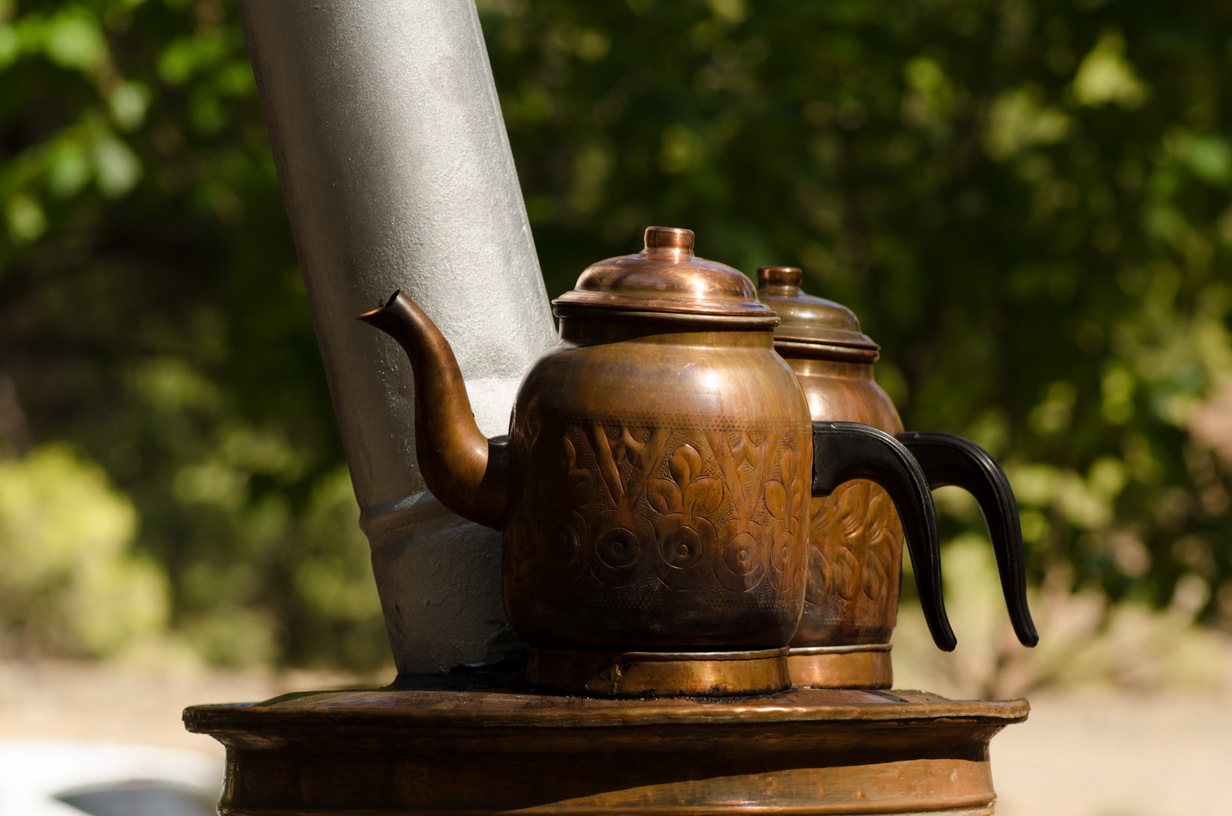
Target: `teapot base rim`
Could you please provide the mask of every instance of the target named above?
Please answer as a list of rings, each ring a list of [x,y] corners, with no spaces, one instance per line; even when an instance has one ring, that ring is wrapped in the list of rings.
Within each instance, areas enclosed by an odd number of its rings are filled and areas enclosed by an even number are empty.
[[[834,646],[808,647],[793,647],[789,650],[788,663],[792,682],[795,687],[806,688],[855,689],[887,689],[892,687],[893,675],[889,643]]]
[[[768,695],[788,690],[791,686],[787,648],[738,651],[662,652],[637,651],[564,650],[531,647],[525,678],[530,684],[568,693],[594,697],[631,697],[654,698],[681,697],[731,697]]]

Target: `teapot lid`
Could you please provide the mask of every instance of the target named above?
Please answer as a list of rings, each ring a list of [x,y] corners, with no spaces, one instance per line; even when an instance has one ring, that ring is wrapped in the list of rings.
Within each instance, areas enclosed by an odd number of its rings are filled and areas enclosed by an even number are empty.
[[[802,270],[794,267],[768,266],[757,269],[758,297],[779,315],[781,322],[774,332],[776,345],[788,344],[792,345],[803,344],[835,352],[834,356],[855,356],[875,360],[880,348],[872,339],[862,333],[858,318],[850,309],[836,302],[803,294],[800,285],[803,279]]]
[[[581,310],[601,309],[628,317],[644,317],[662,320],[695,319],[736,323],[746,327],[771,328],[779,321],[772,309],[758,300],[755,286],[742,272],[723,264],[699,258],[693,254],[694,233],[686,229],[651,226],[645,230],[645,248],[637,254],[612,258],[590,265],[580,276],[574,289],[553,301],[556,314],[563,316],[575,315]]]

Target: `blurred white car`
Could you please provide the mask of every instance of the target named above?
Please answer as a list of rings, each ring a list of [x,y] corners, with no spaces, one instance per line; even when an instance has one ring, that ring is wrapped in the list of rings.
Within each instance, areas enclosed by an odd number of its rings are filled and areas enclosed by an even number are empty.
[[[216,816],[224,769],[219,761],[191,751],[125,744],[11,739],[0,739],[0,816]]]

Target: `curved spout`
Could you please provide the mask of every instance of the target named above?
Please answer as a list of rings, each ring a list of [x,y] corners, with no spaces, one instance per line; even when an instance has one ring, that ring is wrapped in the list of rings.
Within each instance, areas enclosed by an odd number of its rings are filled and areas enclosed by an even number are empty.
[[[415,432],[418,463],[428,489],[447,507],[466,519],[500,530],[505,523],[509,469],[508,449],[506,443],[486,439],[476,424],[461,372],[450,346],[436,326],[408,295],[399,289],[383,307],[360,315],[358,319],[386,332],[404,348],[411,363],[414,381]]]

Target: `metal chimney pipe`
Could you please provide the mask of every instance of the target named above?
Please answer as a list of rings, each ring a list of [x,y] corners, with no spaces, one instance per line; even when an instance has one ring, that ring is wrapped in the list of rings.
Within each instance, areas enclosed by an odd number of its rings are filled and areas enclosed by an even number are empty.
[[[382,304],[395,289],[404,288],[430,315],[452,345],[467,381],[478,424],[489,436],[505,433],[517,385],[534,359],[557,341],[473,0],[239,0],[238,4],[330,389],[372,559],[398,672],[428,672],[497,660],[516,643],[503,613],[500,586],[500,535],[450,514],[425,492],[414,451],[411,373],[405,356],[390,339],[356,322],[356,315]]]

